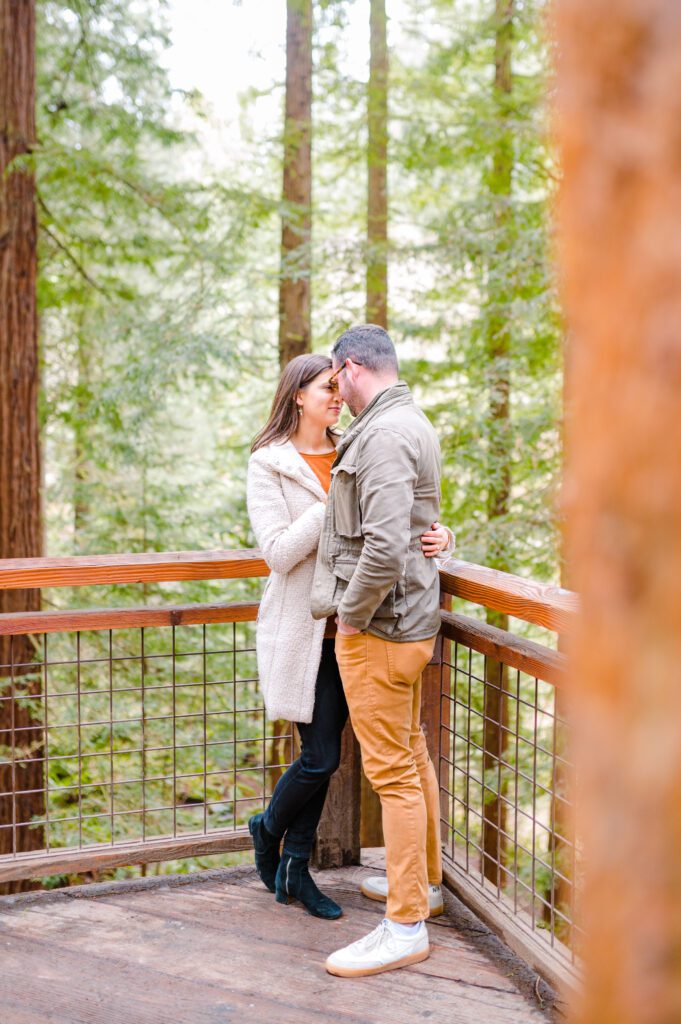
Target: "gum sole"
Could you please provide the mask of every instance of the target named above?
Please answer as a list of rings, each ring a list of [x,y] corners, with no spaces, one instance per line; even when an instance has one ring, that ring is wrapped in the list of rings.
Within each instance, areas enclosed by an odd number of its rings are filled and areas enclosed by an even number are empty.
[[[332,965],[327,961],[325,965],[325,970],[333,976],[349,978],[369,976],[408,966],[422,961],[428,958],[430,954],[429,948],[419,953],[413,954],[398,961],[375,968],[345,968]]]
[[[372,900],[385,903],[386,901],[386,897],[376,893],[366,890],[362,884],[360,887],[361,893],[366,897]]]
[[[387,898],[376,893],[368,891],[361,884],[360,890],[363,895],[368,898],[375,901],[385,903]],[[444,911],[444,904],[440,907],[430,911],[429,918],[440,916]]]

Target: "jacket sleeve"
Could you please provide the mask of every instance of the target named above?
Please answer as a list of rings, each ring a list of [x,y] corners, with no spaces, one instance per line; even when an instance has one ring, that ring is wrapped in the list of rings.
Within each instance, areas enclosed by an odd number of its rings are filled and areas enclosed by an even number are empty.
[[[366,629],[376,610],[400,576],[405,565],[411,534],[411,513],[418,474],[416,449],[401,434],[379,427],[369,432],[358,455],[356,481],[362,519],[363,549],[354,572],[338,608],[338,615],[346,623],[358,629]]]
[[[280,475],[252,458],[248,465],[247,488],[247,502],[250,521],[263,557],[272,571],[282,574],[288,573],[300,562],[317,549],[326,507],[324,502],[318,500],[297,519],[292,519],[282,491]]]

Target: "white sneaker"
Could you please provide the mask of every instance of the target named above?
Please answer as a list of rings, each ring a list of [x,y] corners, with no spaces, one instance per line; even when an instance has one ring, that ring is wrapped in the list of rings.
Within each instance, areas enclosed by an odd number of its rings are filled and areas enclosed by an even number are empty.
[[[430,954],[427,928],[422,921],[412,936],[394,936],[385,918],[373,931],[359,940],[331,954],[324,965],[330,974],[342,977],[355,977],[371,975],[406,966],[425,960]]]
[[[386,876],[370,876],[362,880],[360,888],[362,893],[369,898],[378,901],[386,902],[388,894],[388,882]],[[444,905],[441,886],[429,885],[428,888],[429,910],[429,916],[433,917],[441,915],[444,910]]]

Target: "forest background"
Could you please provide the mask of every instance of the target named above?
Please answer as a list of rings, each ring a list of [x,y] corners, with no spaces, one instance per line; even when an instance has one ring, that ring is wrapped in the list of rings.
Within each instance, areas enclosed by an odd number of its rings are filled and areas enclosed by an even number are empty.
[[[387,326],[398,347],[402,374],[439,432],[443,453],[442,520],[456,530],[458,557],[541,580],[561,581],[557,487],[561,457],[562,339],[551,261],[550,212],[557,174],[547,138],[547,107],[551,93],[545,5],[537,0],[251,0],[242,5],[136,0],[37,0],[36,145],[12,167],[34,171],[37,212],[42,505],[30,520],[35,554],[51,555],[253,548],[245,501],[246,467],[252,438],[266,417],[281,365],[299,350],[327,351],[346,326],[367,320]],[[185,736],[176,736],[170,692],[157,694],[158,752],[145,763],[157,782],[140,784],[140,722],[139,663],[150,659],[160,687],[168,687],[168,630],[148,631],[140,660],[139,636],[117,635],[120,679],[80,678],[86,740],[73,727],[75,636],[53,635],[40,656],[51,665],[49,683],[25,673],[26,686],[45,697],[54,731],[45,783],[39,761],[44,723],[26,701],[26,737],[37,734],[25,768],[36,773],[21,811],[30,848],[41,848],[46,813],[53,845],[124,840],[196,827],[196,813],[209,813],[212,827],[243,824],[277,774],[253,782],[263,743],[261,714],[232,716],[228,687],[216,687],[210,729],[212,765],[206,765],[193,735],[201,716],[196,640],[186,642]],[[43,608],[256,598],[261,582],[233,581],[42,590]],[[251,625],[238,626],[239,663],[215,665],[216,678],[243,682],[243,707],[259,707]],[[171,39],[183,29],[197,39],[204,80],[229,90],[224,108],[192,86]],[[111,637],[93,632],[81,640],[94,660],[110,656]],[[274,725],[269,765],[282,759],[281,727]],[[506,616],[478,609],[494,626],[508,627]],[[217,646],[229,646],[228,631],[212,627]],[[235,29],[221,47],[219,26]],[[171,750],[185,740],[181,766]],[[6,795],[0,821],[12,820]],[[137,813],[145,799],[160,811]]]
[[[369,4],[345,0],[314,4],[311,240],[287,259],[280,257],[281,220],[294,217],[282,194],[285,38],[268,88],[243,85],[239,125],[221,131],[217,114],[198,92],[174,90],[166,65],[172,11],[162,4],[127,0],[45,2],[38,3],[38,196],[40,223],[39,295],[42,351],[46,554],[251,547],[245,504],[245,470],[251,438],[266,416],[279,369],[278,293],[282,277],[307,277],[311,290],[310,347],[326,352],[342,329],[366,318],[365,278],[372,253],[367,238],[367,67],[355,52],[363,29],[368,60]],[[546,141],[547,53],[542,2],[401,0],[389,29],[387,188],[387,325],[397,344],[403,374],[440,433],[444,462],[443,520],[457,531],[459,557],[547,580],[559,577],[555,492],[560,453],[561,343],[550,263],[548,215],[555,173]],[[499,49],[507,32],[508,83],[499,88]]]

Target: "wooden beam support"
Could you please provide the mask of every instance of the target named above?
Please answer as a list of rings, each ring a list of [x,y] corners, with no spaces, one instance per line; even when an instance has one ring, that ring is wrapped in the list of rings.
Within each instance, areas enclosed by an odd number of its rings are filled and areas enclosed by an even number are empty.
[[[340,766],[331,779],[323,814],[317,832],[314,859],[315,866],[321,869],[341,867],[360,863],[360,787],[361,769],[359,745],[348,720],[343,733]]]
[[[441,631],[444,636],[473,649],[499,662],[543,680],[555,686],[564,685],[566,681],[566,659],[564,655],[513,634],[459,614],[443,611]]]
[[[13,880],[39,878],[57,874],[76,873],[132,865],[154,863],[252,849],[251,835],[245,830],[217,831],[211,834],[191,837],[169,837],[113,846],[87,848],[78,850],[70,849],[55,850],[39,855],[22,855],[0,863],[0,883]]]
[[[19,635],[64,632],[208,624],[255,621],[259,607],[257,603],[234,603],[220,604],[194,604],[179,606],[117,608],[15,613],[0,614],[0,635]]]

